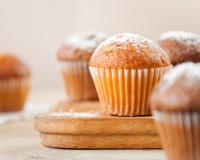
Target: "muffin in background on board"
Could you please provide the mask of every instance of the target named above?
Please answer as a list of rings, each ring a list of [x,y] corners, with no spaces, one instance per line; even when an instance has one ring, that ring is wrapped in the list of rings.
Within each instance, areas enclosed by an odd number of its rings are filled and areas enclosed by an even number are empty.
[[[200,35],[199,35],[195,33],[179,31],[170,31],[161,35],[158,39],[158,43],[163,50],[169,55],[171,62],[174,65],[179,64],[185,62],[192,62],[197,63],[195,62],[200,62]]]
[[[96,48],[101,42],[105,40],[106,37],[104,33],[100,32],[82,32],[84,33],[79,33],[71,36],[71,37],[67,39],[64,45],[62,46],[57,55],[59,61],[61,65],[61,69],[63,77],[65,84],[65,86],[69,101],[76,101],[93,100],[97,100],[98,98],[95,87],[90,74],[88,66],[89,61],[91,56]]]
[[[200,160],[200,102],[199,98],[200,94],[200,63],[193,63],[189,62],[178,65],[166,74],[161,81],[155,88],[152,95],[151,104],[156,121],[159,132],[161,135],[161,141],[166,152],[168,160]]]
[[[20,59],[13,55],[8,53],[0,53],[0,112],[7,112],[18,111],[22,110],[28,95],[30,87],[30,71],[27,65],[23,63]]]
[[[90,60],[90,71],[92,75],[98,94],[101,103],[103,104],[105,112],[112,115],[125,116],[140,116],[151,115],[149,104],[149,97],[154,86],[161,78],[166,71],[171,67],[169,58],[168,57],[161,48],[152,41],[146,38],[139,35],[127,33],[121,33],[113,36],[109,38],[99,45],[99,46],[95,51]]]

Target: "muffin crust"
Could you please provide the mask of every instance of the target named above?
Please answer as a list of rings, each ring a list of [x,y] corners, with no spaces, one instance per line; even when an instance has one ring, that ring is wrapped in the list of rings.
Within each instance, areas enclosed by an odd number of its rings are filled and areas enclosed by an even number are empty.
[[[180,111],[185,112],[196,111],[200,111],[200,102],[199,98],[200,94],[200,63],[195,64],[190,62],[191,63],[185,63],[178,65],[173,69],[164,75],[164,76],[160,83],[156,86],[152,95],[151,103],[151,107],[156,110],[173,111]]]
[[[170,31],[172,32],[167,32],[162,35],[158,38],[158,43],[170,57],[171,63],[175,65],[180,63],[192,61],[190,62],[200,62],[200,35],[193,33],[189,32],[175,31]]]
[[[129,68],[133,69],[150,68],[156,68],[168,66],[170,65],[170,61],[169,58],[160,47],[150,40],[146,38],[139,35],[127,33],[121,33],[123,34],[118,34],[113,36],[109,38],[99,45],[99,46],[91,57],[90,62],[90,66],[94,67],[111,68]]]
[[[13,55],[8,53],[0,53],[0,79],[15,78],[19,78],[28,77],[30,76],[30,72],[28,66],[25,64],[19,59]]]
[[[106,36],[104,33],[100,32],[84,32],[82,33],[76,34],[67,39],[64,45],[62,46],[58,52],[57,56],[59,60],[65,61],[66,60],[89,60],[91,56],[91,55],[95,49],[101,42],[105,40]]]

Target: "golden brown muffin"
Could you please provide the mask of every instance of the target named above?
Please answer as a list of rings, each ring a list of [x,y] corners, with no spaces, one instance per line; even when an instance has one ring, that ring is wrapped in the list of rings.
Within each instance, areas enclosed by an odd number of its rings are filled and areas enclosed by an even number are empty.
[[[57,56],[61,64],[61,68],[64,81],[67,94],[70,101],[96,100],[98,99],[98,98],[95,87],[88,69],[88,62],[95,48],[106,38],[104,33],[98,32],[85,32],[83,33],[75,34],[66,41],[64,45],[59,51]]]
[[[30,72],[29,69],[26,64],[25,64],[19,59],[13,55],[6,53],[0,53],[0,79],[15,78],[28,77],[30,76]]]
[[[176,65],[184,62],[190,62],[188,61],[195,62],[200,62],[200,35],[193,33],[189,32],[177,31],[170,31],[172,32],[167,32],[161,35],[158,39],[158,43],[164,50],[169,56],[172,64]]]
[[[161,48],[157,46],[154,42],[148,39],[138,35],[134,35],[126,33],[124,34],[118,34],[113,37],[110,38],[105,41],[97,48],[95,52],[92,56],[90,62],[90,66],[96,67],[111,68],[133,68],[137,69],[144,68],[155,68],[169,66],[170,62],[168,57]]]
[[[6,53],[0,53],[0,112],[18,111],[22,110],[28,94],[29,93],[30,83],[29,84],[30,76],[30,71],[27,65],[26,65],[19,59],[13,55]]]
[[[97,89],[98,95],[100,100],[103,105],[106,112],[113,115],[124,116],[137,116],[150,115],[149,100],[149,96],[153,87],[160,79],[163,75],[170,67],[170,61],[168,57],[160,47],[150,40],[144,37],[138,35],[127,33],[118,34],[111,37],[104,41],[95,51],[90,60],[90,70]]]
[[[58,59],[62,61],[69,60],[89,60],[91,55],[96,48],[101,42],[105,40],[106,37],[104,33],[100,32],[82,32],[84,33],[79,33],[72,36],[68,39],[67,39],[65,43],[58,52]]]
[[[186,160],[199,160],[200,158],[199,145],[200,147],[200,103],[199,99],[200,91],[200,63],[193,63],[185,63],[178,65],[173,69],[165,75],[159,84],[155,89],[152,95],[151,106],[153,110],[157,124],[158,129],[161,135],[162,143],[167,155],[167,158],[171,160],[179,160],[177,159]]]

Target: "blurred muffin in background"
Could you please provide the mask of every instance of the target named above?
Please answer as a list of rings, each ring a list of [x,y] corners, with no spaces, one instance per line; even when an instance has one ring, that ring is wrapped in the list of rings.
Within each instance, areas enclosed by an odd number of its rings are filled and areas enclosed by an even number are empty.
[[[158,83],[161,78],[166,71],[171,67],[169,58],[161,48],[156,44],[152,41],[142,36],[135,34],[125,33],[121,33],[113,36],[102,42],[99,46],[95,51],[90,60],[90,70],[97,89],[100,101],[104,107],[104,111],[109,114],[113,115],[122,116],[138,116],[151,115],[150,109],[149,98],[151,94],[152,89],[156,83]]]
[[[13,55],[12,54],[4,53],[0,53],[0,112],[5,112],[18,111],[22,110],[29,92],[30,86],[30,71],[27,65],[26,65],[19,59]]]
[[[66,40],[65,44],[62,46],[57,55],[58,59],[61,64],[61,69],[65,84],[66,91],[68,96],[68,100],[73,101],[93,100],[97,100],[98,98],[95,87],[93,81],[89,72],[88,64],[91,56],[96,48],[101,42],[105,40],[106,36],[104,33],[100,32],[82,32],[84,33],[79,33],[71,36],[70,38]]]
[[[199,98],[200,94],[200,63],[193,63],[185,63],[178,65],[173,69],[166,74],[161,81],[155,88],[152,95],[151,104],[155,118],[157,123],[158,129],[160,133],[163,146],[167,154],[167,159],[172,160],[200,160],[200,102]]]
[[[200,35],[193,33],[189,32],[177,31],[172,31],[162,34],[158,39],[158,43],[169,56],[172,64],[174,65],[179,64],[185,62],[190,62],[188,61],[195,62],[200,62]]]

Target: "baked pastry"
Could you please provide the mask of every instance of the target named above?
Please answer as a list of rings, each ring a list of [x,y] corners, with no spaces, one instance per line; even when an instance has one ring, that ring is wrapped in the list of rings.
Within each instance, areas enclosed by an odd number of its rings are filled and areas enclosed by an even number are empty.
[[[30,83],[29,81],[30,77],[30,72],[28,67],[19,59],[13,55],[5,53],[0,53],[0,112],[18,111],[22,110],[28,94],[29,93]]]
[[[95,87],[90,74],[89,72],[88,65],[90,57],[95,49],[106,37],[104,33],[98,32],[85,32],[83,33],[75,34],[68,39],[59,51],[57,56],[61,64],[61,68],[63,77],[64,79],[66,91],[68,95],[68,99],[71,101],[94,100],[97,100],[98,98]]]
[[[150,40],[146,38],[139,35],[127,33],[121,33],[113,36],[109,38],[101,44],[99,46],[95,51],[90,60],[90,71],[92,75],[98,94],[100,101],[104,107],[104,111],[112,115],[125,116],[142,116],[151,114],[149,104],[149,98],[151,91],[154,86],[160,79],[167,70],[171,67],[169,58],[163,51],[160,47]]]
[[[195,62],[200,62],[200,35],[193,33],[189,32],[177,31],[171,31],[163,34],[158,38],[158,43],[164,50],[169,56],[172,64],[174,65],[179,64],[185,62],[190,62],[188,61]]]
[[[164,76],[159,85],[155,89],[152,95],[151,105],[153,110],[159,131],[161,135],[161,139],[165,150],[167,154],[168,159],[173,160],[200,160],[200,103],[199,99],[200,91],[200,63],[194,64],[196,63],[185,63],[178,65]]]

